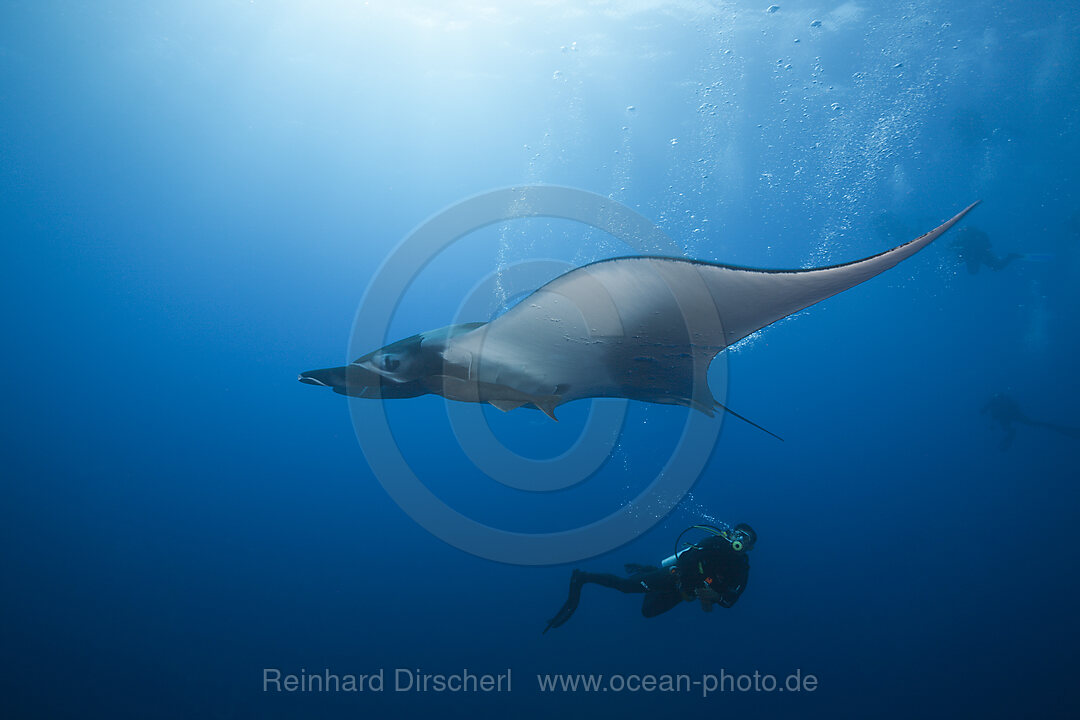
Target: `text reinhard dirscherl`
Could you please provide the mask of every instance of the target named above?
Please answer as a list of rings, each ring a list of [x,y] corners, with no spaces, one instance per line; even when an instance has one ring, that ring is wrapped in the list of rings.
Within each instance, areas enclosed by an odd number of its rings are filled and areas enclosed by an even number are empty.
[[[285,673],[277,668],[263,668],[262,692],[285,693],[380,693],[385,691],[421,693],[430,692],[505,693],[512,692],[512,671],[509,667],[502,673],[477,673],[466,669],[449,673],[429,673],[413,668],[378,669],[368,674],[336,673],[327,668],[320,672],[310,672],[303,668],[297,672]],[[706,697],[714,693],[735,692],[794,692],[811,693],[818,689],[817,676],[798,669],[784,677],[755,671],[751,674],[734,674],[722,669],[717,673],[706,673],[699,676],[684,674],[556,674],[536,675],[537,689],[540,693],[645,692],[696,692]]]
[[[466,669],[453,673],[425,673],[418,669],[396,668],[390,673],[381,668],[369,674],[337,674],[326,668],[321,673],[309,672],[302,668],[299,672],[287,674],[276,668],[263,668],[263,692],[315,693],[324,692],[383,692],[388,688],[396,692],[511,692],[511,669],[499,674],[486,673],[478,674]],[[391,677],[391,685],[387,684],[387,677]]]

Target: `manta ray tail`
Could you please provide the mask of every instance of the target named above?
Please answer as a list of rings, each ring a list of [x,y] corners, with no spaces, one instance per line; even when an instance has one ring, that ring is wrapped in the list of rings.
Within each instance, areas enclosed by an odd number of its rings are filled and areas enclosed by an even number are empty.
[[[721,403],[714,400],[715,405],[728,413],[741,420],[783,442],[783,438],[749,419],[732,410]]]

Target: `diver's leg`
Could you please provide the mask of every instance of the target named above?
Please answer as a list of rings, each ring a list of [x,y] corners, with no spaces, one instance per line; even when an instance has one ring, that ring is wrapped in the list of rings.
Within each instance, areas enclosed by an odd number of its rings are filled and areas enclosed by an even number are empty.
[[[628,577],[620,576],[612,574],[588,573],[581,573],[582,583],[591,583],[614,589],[624,593],[642,593],[646,592],[646,587],[642,585],[640,576],[636,575]]]
[[[1005,435],[1000,444],[1000,450],[1008,450],[1012,445],[1016,435],[1016,430],[1014,426],[1010,424],[1005,430]]]
[[[682,602],[684,598],[676,588],[665,592],[651,592],[647,594],[643,602],[642,609],[642,614],[647,618],[654,617],[670,610]]]
[[[644,565],[633,563],[628,563],[624,565],[624,569],[627,575],[641,575],[659,571],[661,569],[654,566],[648,565]]]
[[[1080,429],[1073,427],[1048,422],[1033,420],[1028,420],[1026,423],[1034,427],[1039,427],[1049,429],[1071,438],[1076,439],[1080,439]]]
[[[683,596],[678,586],[675,576],[669,572],[659,571],[640,576],[639,581],[646,589],[646,595],[642,604],[642,613],[645,617],[650,618],[666,612],[676,606],[683,600]]]
[[[1022,257],[1022,255],[1015,253],[1011,253],[1003,258],[996,257],[993,253],[987,252],[984,259],[984,263],[990,268],[995,271],[999,271],[1003,269],[1012,262]]]
[[[596,584],[618,590],[624,593],[643,593],[647,591],[647,587],[641,583],[640,576],[628,577],[623,577],[611,574],[590,573],[577,570],[572,573],[567,600],[554,617],[550,620],[543,633],[554,627],[558,627],[565,623],[571,617],[578,607],[582,587],[588,583]]]
[[[615,589],[626,594],[645,593],[642,607],[642,614],[646,617],[653,617],[671,609],[684,600],[672,574],[661,569],[646,573],[640,573],[627,577],[610,574],[587,573],[583,572],[577,575],[581,584],[592,583]]]

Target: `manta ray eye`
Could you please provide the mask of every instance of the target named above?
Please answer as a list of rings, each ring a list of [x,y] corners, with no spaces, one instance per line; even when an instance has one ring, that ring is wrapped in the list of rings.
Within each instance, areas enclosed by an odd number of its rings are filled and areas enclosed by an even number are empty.
[[[400,366],[400,360],[391,355],[385,355],[382,360],[383,369],[389,372],[395,372]]]

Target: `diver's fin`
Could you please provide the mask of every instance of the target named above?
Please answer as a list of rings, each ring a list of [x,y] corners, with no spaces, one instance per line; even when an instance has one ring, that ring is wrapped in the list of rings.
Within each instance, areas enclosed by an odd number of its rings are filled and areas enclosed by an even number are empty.
[[[783,438],[734,411],[717,401],[714,401],[717,406],[739,419],[757,428],[783,442]]]
[[[488,403],[503,412],[508,412],[524,405],[526,401],[510,400],[489,400]]]
[[[1048,422],[1026,419],[1026,424],[1032,426],[1046,428],[1057,432],[1067,437],[1075,439],[1080,439],[1080,429]]]

